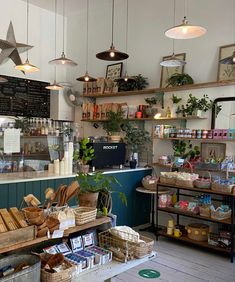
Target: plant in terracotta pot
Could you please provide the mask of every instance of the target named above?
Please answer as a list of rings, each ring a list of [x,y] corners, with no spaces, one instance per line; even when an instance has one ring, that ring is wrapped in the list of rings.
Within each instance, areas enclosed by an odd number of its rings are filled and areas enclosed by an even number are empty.
[[[117,142],[119,142],[121,138],[120,133],[122,129],[121,127],[124,122],[122,110],[121,112],[120,110],[116,112],[110,111],[107,114],[107,121],[106,119],[103,123],[103,128],[107,133],[109,137],[110,141]]]
[[[124,138],[124,140],[126,143],[130,152],[130,166],[134,166],[135,161],[136,163],[137,166],[138,164],[138,153],[140,152],[141,148],[141,146],[146,146],[146,142],[147,143],[151,141],[149,132],[143,129],[132,123],[128,122],[124,125],[123,130],[125,131],[126,135]],[[132,167],[130,168],[134,168],[136,167]]]
[[[121,186],[120,184],[114,176],[107,175],[99,171],[98,172],[87,174],[80,172],[77,174],[76,179],[78,182],[79,186],[79,190],[78,195],[79,205],[82,206],[96,207],[99,194],[100,193],[111,193],[111,194],[115,192],[114,187],[116,185]],[[124,205],[127,205],[127,200],[125,194],[122,192],[118,191],[117,193],[118,193],[120,199]]]
[[[89,141],[90,142],[88,138],[84,138],[79,142],[80,146],[80,150],[75,150],[73,156],[73,161],[78,163],[81,171],[84,173],[88,173],[89,169],[89,167],[88,162],[94,159],[94,151],[93,147],[88,145]]]

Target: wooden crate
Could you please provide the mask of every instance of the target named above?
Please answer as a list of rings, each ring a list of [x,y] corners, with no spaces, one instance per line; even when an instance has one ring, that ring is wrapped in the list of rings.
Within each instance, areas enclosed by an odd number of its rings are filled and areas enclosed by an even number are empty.
[[[0,251],[2,247],[3,248],[9,247],[14,245],[32,240],[36,238],[36,227],[34,226],[27,226],[29,227],[22,228],[15,230],[2,233],[0,233]]]

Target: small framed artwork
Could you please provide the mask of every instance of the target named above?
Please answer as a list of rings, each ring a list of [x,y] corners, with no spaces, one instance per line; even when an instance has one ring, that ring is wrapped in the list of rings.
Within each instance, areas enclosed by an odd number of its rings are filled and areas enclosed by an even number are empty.
[[[122,63],[110,64],[112,65],[107,65],[106,74],[106,78],[110,78],[114,80],[121,77],[122,73],[122,71],[123,63],[121,62]]]
[[[164,88],[169,86],[168,85],[167,79],[171,77],[173,74],[177,73],[181,74],[184,73],[184,66],[180,66],[182,67],[161,67],[161,75],[160,84],[160,88]],[[179,54],[175,54],[176,58],[181,60],[185,60],[186,56],[186,53],[181,53]],[[164,59],[163,60],[169,59],[172,56],[166,56],[162,58]]]
[[[226,64],[222,64],[219,62],[218,65],[218,70],[217,81],[234,80],[235,78],[235,65]],[[232,55],[235,50],[235,44],[231,44],[229,45],[221,46],[219,52],[219,61],[223,59],[228,57]]]
[[[204,161],[207,160],[213,159],[214,160],[222,160],[225,158],[226,154],[226,144],[224,143],[208,143],[204,142],[206,143],[201,143],[201,156]]]

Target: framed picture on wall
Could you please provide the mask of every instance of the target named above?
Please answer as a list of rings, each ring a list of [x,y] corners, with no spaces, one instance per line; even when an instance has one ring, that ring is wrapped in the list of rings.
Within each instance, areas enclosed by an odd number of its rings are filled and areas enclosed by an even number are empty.
[[[218,70],[217,81],[232,80],[234,80],[235,78],[235,64],[222,64],[219,62],[218,65]],[[235,50],[235,44],[231,44],[229,45],[221,46],[219,52],[219,61],[221,60],[228,57],[232,56],[232,55]]]
[[[208,143],[204,142],[206,143],[201,143],[201,156],[203,160],[207,160],[211,159],[216,160],[220,159],[222,160],[225,158],[226,154],[226,144],[224,143]]]
[[[113,83],[112,92],[118,92],[118,86],[116,81],[114,80],[121,77],[122,73],[123,63],[121,62],[122,63],[110,64],[112,65],[107,65],[106,74],[106,78],[108,78],[113,80]]]
[[[167,79],[171,77],[173,74],[177,73],[181,74],[184,73],[184,66],[180,66],[182,67],[161,67],[161,72],[160,87],[163,88],[167,87],[168,86]],[[181,60],[185,60],[186,56],[186,53],[181,53],[179,54],[175,54],[176,58]],[[170,58],[172,56],[164,56],[162,60],[165,60]]]
[[[106,74],[106,78],[110,78],[114,80],[121,77],[122,73],[122,71],[123,63],[121,62],[122,63],[110,64],[112,65],[107,65]]]

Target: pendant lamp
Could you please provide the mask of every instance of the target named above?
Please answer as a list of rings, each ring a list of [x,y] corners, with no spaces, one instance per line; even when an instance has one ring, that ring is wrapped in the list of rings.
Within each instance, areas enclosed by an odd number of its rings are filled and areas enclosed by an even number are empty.
[[[52,90],[61,90],[64,88],[56,82],[56,66],[54,66],[54,82],[48,86],[44,87],[47,89]],[[57,0],[55,0],[55,40],[54,47],[55,57],[56,55],[56,32],[57,16]]]
[[[89,50],[88,46],[88,42],[89,26],[89,0],[86,1],[87,7],[86,6],[87,10],[87,14],[86,17],[87,15],[86,21],[87,19],[86,26],[87,30],[86,37],[86,71],[84,76],[77,78],[78,81],[88,82],[92,82],[97,80],[97,79],[90,76],[88,72],[88,50]]]
[[[0,76],[0,83],[5,83],[9,81],[3,77]]]
[[[115,80],[120,82],[122,82],[120,81],[125,82],[129,81],[130,82],[134,82],[136,79],[133,77],[128,76],[127,69],[127,60],[125,61],[126,71],[124,76],[117,79]],[[127,3],[126,12],[126,51],[127,53],[128,45],[128,25],[129,9],[129,5],[128,0],[125,2]]]
[[[199,37],[205,34],[207,30],[204,27],[191,25],[189,24],[187,19],[185,15],[184,17],[182,23],[182,24],[173,27],[165,31],[165,35],[170,38],[177,39],[190,39],[194,38]],[[186,1],[188,0],[185,0],[185,14],[187,9],[186,6]]]
[[[129,56],[128,54],[121,52],[115,49],[113,42],[114,24],[114,0],[112,0],[112,29],[111,44],[110,49],[96,54],[96,57],[99,59],[109,61],[119,61],[127,59]]]
[[[28,57],[28,49],[27,51],[27,57],[25,63],[24,63],[20,65],[16,65],[15,68],[16,69],[22,71],[26,73],[36,72],[39,71],[39,68],[30,63]],[[27,28],[26,32],[27,36],[27,44],[28,46],[28,42],[29,26],[29,0],[27,0]]]
[[[70,66],[72,67],[77,66],[77,63],[72,60],[68,58],[66,58],[64,50],[65,38],[64,36],[65,32],[64,33],[65,27],[65,9],[64,0],[63,1],[63,29],[62,33],[63,39],[62,38],[63,47],[61,57],[53,59],[54,60],[49,61],[49,64],[60,66],[66,66],[64,67]]]
[[[165,67],[180,67],[185,65],[187,63],[183,60],[181,60],[176,57],[174,51],[175,53],[175,41],[176,40],[172,39],[172,43],[173,43],[172,47],[173,51],[171,56],[167,58],[159,64],[162,66]],[[176,0],[174,0],[173,5],[173,14],[174,12],[173,19],[173,23],[175,26],[175,13],[176,15],[175,9],[176,11],[175,6],[175,4]]]

